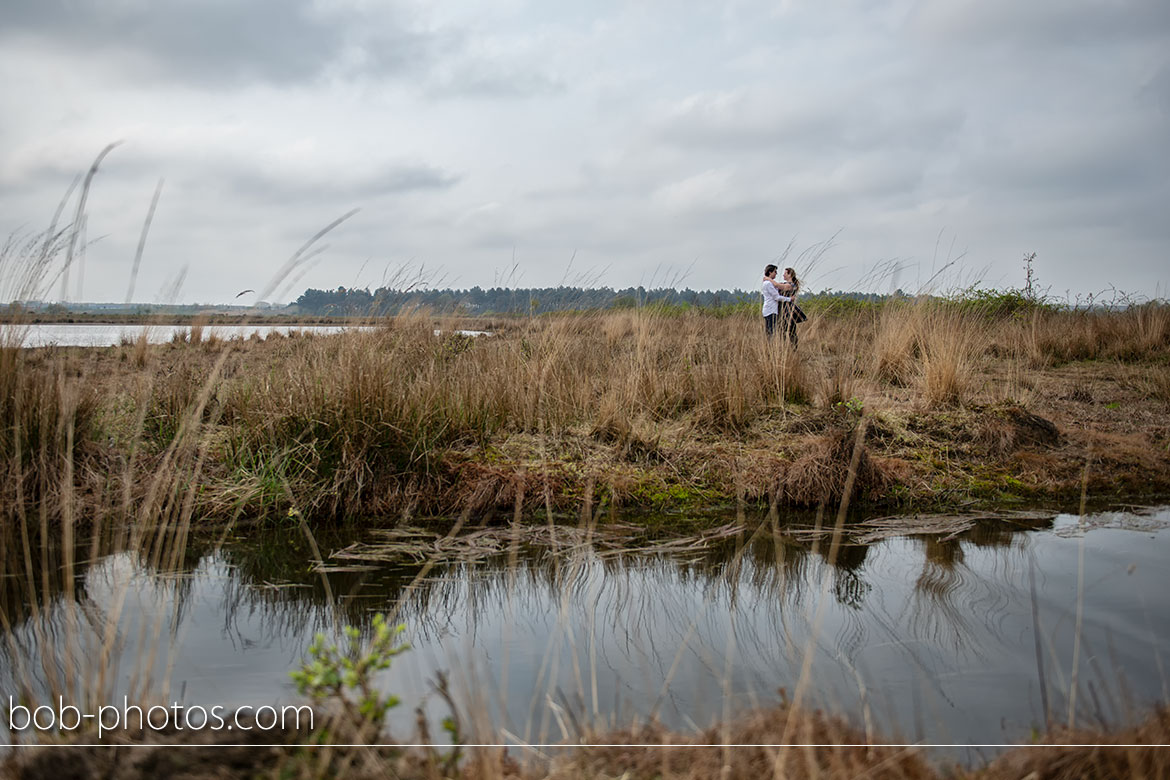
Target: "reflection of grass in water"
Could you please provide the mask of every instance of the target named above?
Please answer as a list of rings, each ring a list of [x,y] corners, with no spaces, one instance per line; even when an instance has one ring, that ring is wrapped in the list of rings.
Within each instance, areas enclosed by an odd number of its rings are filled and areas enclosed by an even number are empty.
[[[507,550],[476,558],[474,563],[438,564],[422,580],[413,581],[423,566],[408,555],[392,557],[372,571],[326,570],[334,594],[368,593],[374,588],[385,600],[340,599],[333,605],[347,624],[362,625],[370,618],[370,605],[398,604],[399,614],[415,630],[427,631],[436,615],[450,614],[451,605],[465,597],[473,606],[499,602],[516,593],[531,592],[556,601],[559,595],[579,593],[586,580],[586,570],[574,562],[583,561],[616,581],[630,568],[661,567],[683,582],[701,582],[706,587],[725,590],[731,599],[742,578],[755,590],[768,592],[776,601],[788,601],[798,610],[808,578],[806,559],[810,546],[789,539],[778,542],[759,536],[745,545],[743,539],[724,539],[684,553],[647,556],[604,548],[580,548],[567,556],[547,547],[526,545],[515,554]],[[319,577],[307,570],[313,559],[301,544],[284,544],[282,535],[266,534],[241,546],[226,546],[221,553],[239,577],[232,594],[249,610],[266,605],[308,615],[297,606],[307,602],[320,607],[331,606]],[[290,583],[299,587],[271,587]],[[368,565],[375,562],[364,558],[360,561]]]
[[[911,609],[912,613],[911,627],[915,636],[928,638],[939,646],[950,647],[957,653],[964,653],[974,644],[971,640],[975,633],[968,621],[967,605],[957,603],[955,597],[960,585],[972,575],[963,564],[964,556],[961,544],[957,540],[941,541],[932,537],[918,539],[924,553],[923,568],[916,581]]]
[[[650,606],[623,573],[633,568],[662,567],[681,582],[696,581],[702,590],[734,605],[741,583],[753,587],[753,597],[790,605],[785,611],[796,615],[809,612],[807,583],[819,576],[809,568],[811,545],[783,536],[744,535],[719,539],[700,547],[680,545],[690,551],[675,557],[660,554],[649,561],[628,555],[597,556],[586,549],[577,557],[552,556],[547,549],[529,546],[517,557],[501,552],[481,564],[439,565],[418,582],[412,582],[421,567],[403,563],[377,573],[377,586],[390,604],[400,597],[399,612],[424,637],[443,633],[442,617],[459,610],[475,613],[508,605],[519,609],[566,599],[579,604],[588,594],[591,567],[603,571],[614,601],[629,604],[632,623],[612,623],[611,631],[640,630],[638,614],[647,614]],[[241,545],[228,545],[219,552],[239,576],[229,578],[224,598],[228,616],[235,609],[259,610],[268,615],[267,631],[302,635],[337,619],[358,624],[368,618],[372,604],[383,606],[386,601],[338,598],[332,602],[316,576],[306,570],[313,556],[301,545],[287,543],[288,534],[263,533]],[[961,542],[921,538],[924,572],[915,591],[922,597],[911,623],[913,635],[938,641],[944,626],[955,635],[956,646],[962,645],[970,614],[964,615],[953,599],[963,555]],[[840,545],[832,572],[831,594],[848,606],[850,591],[839,583],[865,583],[859,576],[868,548],[860,545]],[[369,591],[372,573],[337,572],[329,574],[334,596]],[[976,527],[963,535],[982,546],[1009,551],[1013,548],[1005,531]],[[189,541],[174,573],[190,572],[215,547],[206,540]],[[172,583],[176,620],[182,621],[182,611],[191,580],[164,570],[157,575]],[[740,647],[765,646],[767,641],[738,632]],[[347,539],[318,539],[325,550],[343,547]],[[6,595],[8,602],[25,601],[26,588]],[[136,558],[146,566],[155,559],[148,544],[146,553]],[[837,640],[846,647],[856,643],[846,635]],[[269,587],[288,583],[312,586],[292,588]],[[50,569],[59,573],[66,567],[50,561]],[[63,592],[64,584],[57,578],[55,587]],[[8,543],[10,553],[20,547]]]
[[[621,555],[597,557],[582,549],[573,557],[551,555],[545,550],[530,546],[513,558],[506,550],[482,564],[440,565],[408,589],[420,567],[400,563],[382,584],[405,596],[399,614],[426,630],[430,614],[449,614],[455,607],[484,612],[507,604],[522,611],[533,606],[563,600],[578,604],[597,597],[590,584],[590,566],[607,573],[612,600],[629,604],[629,620],[612,622],[607,630],[643,632],[653,627],[640,625],[652,605],[624,573],[639,567],[662,567],[683,582],[703,583],[702,589],[720,593],[720,602],[734,603],[741,582],[759,591],[752,596],[789,604],[784,611],[808,615],[810,594],[804,588],[819,575],[810,565],[825,566],[829,547],[821,543],[813,556],[813,544],[768,532],[754,537],[745,531],[743,536],[723,538],[679,556],[659,555],[648,561]],[[363,607],[349,607],[343,598],[332,603],[323,588],[270,588],[265,583],[313,583],[318,577],[305,570],[314,557],[304,546],[287,544],[288,534],[260,533],[241,545],[226,544],[218,553],[241,576],[225,597],[239,607],[269,609],[271,631],[304,631],[313,620],[325,621],[340,614],[362,617],[369,612]],[[982,548],[1012,551],[1011,536],[1002,530],[977,528],[966,531],[962,540],[922,539],[923,564],[933,575],[919,579],[919,591],[934,607],[950,598],[954,585],[945,574],[963,566],[963,545],[978,542]],[[202,538],[186,541],[183,556],[155,556],[156,540],[152,537],[133,558],[147,568],[153,560],[177,560],[177,569],[160,569],[150,575],[173,588],[167,598],[176,603],[175,619],[181,621],[189,573],[217,548]],[[841,544],[828,571],[832,579],[831,597],[840,581],[862,581],[868,547]],[[333,595],[359,591],[372,575],[364,572],[329,573]],[[714,734],[717,741],[727,734],[783,736],[783,730],[761,732],[735,719]],[[734,624],[737,647],[746,652],[765,647],[764,641]],[[50,646],[70,640],[63,621],[49,630]],[[572,653],[588,664],[588,636],[576,636]],[[325,551],[344,546],[346,539],[317,539]],[[46,547],[51,569],[60,572],[64,567]],[[839,730],[839,738],[859,739],[857,732]],[[635,756],[609,756],[604,760],[639,761]],[[830,778],[837,765],[829,761],[821,768]],[[442,626],[432,620],[430,630],[442,632]],[[580,705],[588,708],[588,685]],[[617,732],[612,739],[620,742],[628,732]],[[960,625],[948,611],[949,626]],[[784,719],[775,714],[768,716],[781,725]],[[9,597],[24,599],[24,590]],[[20,546],[8,544],[10,554]],[[63,593],[64,585],[58,580],[56,586]],[[598,738],[607,732],[589,732]],[[921,625],[915,632],[930,632]],[[28,645],[21,652],[36,652]]]

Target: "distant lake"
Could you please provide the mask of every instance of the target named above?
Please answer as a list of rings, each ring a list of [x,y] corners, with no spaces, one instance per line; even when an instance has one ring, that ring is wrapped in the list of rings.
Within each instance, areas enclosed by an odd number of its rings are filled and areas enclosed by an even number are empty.
[[[70,323],[47,323],[20,325],[0,324],[0,334],[23,333],[22,347],[73,346],[102,347],[115,346],[125,341],[136,342],[144,332],[149,343],[169,343],[176,334],[189,334],[189,325],[149,325]],[[272,333],[287,335],[293,331],[322,335],[334,334],[352,329],[351,326],[279,325],[215,325],[203,327],[203,339],[212,334],[221,339],[246,339],[255,334],[263,338]]]
[[[6,343],[9,333],[21,336],[21,347],[71,346],[98,347],[115,346],[124,342],[136,342],[145,331],[149,344],[170,343],[176,334],[189,334],[189,325],[149,325],[70,323],[23,324],[22,325],[0,324],[0,343]],[[327,325],[208,325],[203,327],[203,339],[213,335],[222,340],[246,339],[255,335],[263,339],[274,332],[286,337],[291,332],[319,335],[330,335],[350,330],[364,330],[371,326]],[[485,331],[458,330],[460,334],[471,336],[488,335]]]

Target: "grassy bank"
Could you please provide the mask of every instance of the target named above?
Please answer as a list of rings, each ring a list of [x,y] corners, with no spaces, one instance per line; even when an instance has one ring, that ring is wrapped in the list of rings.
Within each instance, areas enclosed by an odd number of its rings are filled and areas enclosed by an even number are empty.
[[[802,328],[800,349],[764,339],[758,316],[717,316],[651,308],[497,321],[494,336],[466,337],[453,332],[455,323],[415,314],[378,322],[375,330],[332,336],[239,341],[198,338],[151,346],[144,341],[105,349],[4,347],[0,355],[0,463],[5,511],[78,519],[113,514],[135,517],[367,519],[467,514],[679,510],[737,504],[815,506],[842,500],[847,485],[855,505],[929,509],[1023,501],[1068,502],[1082,495],[1141,497],[1170,492],[1170,307],[1154,304],[1114,312],[1055,310],[1038,306],[1005,312],[990,306],[931,300],[816,312]]]

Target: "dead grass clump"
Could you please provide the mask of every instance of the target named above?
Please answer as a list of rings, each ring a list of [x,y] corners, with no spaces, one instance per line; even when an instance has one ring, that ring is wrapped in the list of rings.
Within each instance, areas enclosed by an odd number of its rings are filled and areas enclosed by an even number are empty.
[[[1060,399],[1080,403],[1092,403],[1094,399],[1093,395],[1087,388],[1080,384],[1074,384],[1065,395],[1060,396]]]
[[[1121,327],[1114,329],[1112,333],[1113,338],[1108,346],[1107,356],[1125,359],[1138,359],[1166,353],[1170,348],[1170,304],[1159,302],[1152,302],[1141,305],[1128,307],[1119,318]]]
[[[961,404],[970,393],[977,359],[985,351],[991,330],[988,318],[975,309],[948,306],[941,302],[923,301],[912,305],[890,304],[882,309],[874,326],[870,372],[875,378],[894,386],[906,386],[916,381],[923,398],[932,406]],[[855,344],[854,349],[845,351],[856,353],[860,351]]]
[[[923,398],[931,405],[959,405],[966,399],[971,388],[976,359],[982,352],[986,332],[985,323],[973,315],[936,308],[921,315],[917,321],[917,340],[921,349],[919,383]]]
[[[192,344],[199,344],[203,342],[205,328],[207,321],[205,316],[198,316],[193,319],[190,326],[189,339]]]
[[[975,410],[979,419],[973,439],[983,450],[1002,455],[1030,446],[1052,447],[1060,443],[1060,430],[1050,421],[1031,412],[1017,404],[1002,404]]]
[[[865,777],[877,780],[912,780],[937,776],[913,749],[871,746],[864,733],[842,720],[819,712],[795,711],[787,707],[753,712],[732,722],[690,735],[674,733],[656,724],[598,735],[590,739],[606,747],[583,747],[553,765],[548,778],[598,778],[625,777],[631,780],[657,778],[702,779],[722,777],[739,778],[842,778]],[[742,747],[720,747],[732,743]]]
[[[1024,345],[1034,367],[1060,362],[1109,358],[1131,361],[1165,356],[1170,349],[1170,305],[1162,302],[1152,302],[1116,310],[1093,309],[1060,311],[1048,310],[1035,312],[1030,321]],[[1007,335],[1019,337],[1020,329],[1014,321],[1005,324]]]
[[[628,414],[623,414],[619,407],[607,405],[604,401],[599,416],[590,431],[590,437],[604,443],[612,445],[616,454],[620,459],[628,461],[661,461],[664,455],[661,449],[661,432],[646,433],[644,425],[635,426]]]
[[[1129,380],[1127,385],[1138,392],[1144,399],[1160,401],[1166,403],[1170,403],[1170,365],[1145,366],[1139,375]]]
[[[602,442],[621,445],[630,440],[633,435],[633,429],[628,408],[621,398],[615,394],[608,394],[599,401],[597,415],[590,431],[590,436]]]
[[[789,347],[788,343],[783,343],[774,350],[768,350],[771,354],[765,364],[764,380],[767,393],[764,400],[774,403],[803,404],[810,404],[814,398],[813,383],[804,353]]]
[[[890,484],[890,476],[882,466],[870,456],[864,441],[863,427],[840,428],[821,437],[806,447],[800,457],[785,469],[778,482],[779,497],[787,503],[809,506],[838,503],[860,497],[874,499],[886,491]],[[857,470],[851,494],[846,497],[845,488],[856,448],[860,448],[857,459]]]
[[[523,512],[545,505],[547,492],[549,500],[554,496],[559,498],[565,486],[563,477],[519,468],[509,468],[470,461],[461,465],[453,479],[443,503],[452,507],[459,507],[475,516],[498,511],[513,512],[518,511]]]
[[[133,364],[139,368],[145,368],[149,355],[149,338],[148,329],[144,328],[140,333],[134,343],[133,354]]]
[[[1092,460],[1089,467],[1091,481],[1098,471],[1103,478],[1121,479],[1123,473],[1134,479],[1163,478],[1166,468],[1166,458],[1145,434],[1138,433],[1134,434],[1116,433],[1105,431],[1086,430],[1077,432],[1076,437],[1080,440]]]
[[[606,345],[611,348],[615,347],[633,337],[636,330],[636,315],[632,312],[621,312],[603,318],[601,324],[601,331],[605,338]]]
[[[855,352],[832,359],[822,378],[820,394],[822,404],[827,407],[860,402],[859,396],[861,391],[860,381],[862,374]]]
[[[784,474],[789,464],[782,460],[773,452],[757,452],[745,453],[737,457],[727,457],[709,464],[710,473],[703,476],[710,483],[721,477],[734,482],[737,496],[749,501],[762,501],[779,498],[776,494],[779,476]]]
[[[872,351],[872,371],[877,378],[896,386],[904,386],[912,380],[920,353],[914,309],[903,306],[885,306],[876,322]]]
[[[1170,778],[1170,751],[1164,746],[1170,743],[1170,711],[1161,708],[1135,727],[1106,732],[1096,729],[1060,729],[1047,734],[1037,746],[1014,749],[974,776],[988,780],[999,778],[1033,778],[1037,780],[1109,780],[1116,778]]]
[[[62,490],[61,481],[73,468],[82,451],[82,445],[90,436],[97,419],[98,399],[91,385],[62,359],[50,358],[42,366],[30,367],[24,353],[19,348],[1,347],[0,352],[0,463],[5,483],[3,495],[15,502],[42,501]]]
[[[813,434],[822,434],[828,431],[837,429],[841,426],[843,417],[840,409],[826,408],[817,408],[808,410],[785,418],[782,429],[786,436]]]
[[[194,408],[204,393],[211,367],[202,360],[185,357],[161,367],[155,376],[146,417],[147,422],[164,443],[168,442],[176,433],[186,413]]]

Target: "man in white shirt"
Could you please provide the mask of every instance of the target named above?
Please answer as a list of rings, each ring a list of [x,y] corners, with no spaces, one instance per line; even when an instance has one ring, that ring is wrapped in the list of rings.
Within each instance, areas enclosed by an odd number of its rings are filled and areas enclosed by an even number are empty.
[[[792,298],[782,294],[774,280],[779,268],[774,264],[768,264],[764,270],[764,279],[762,284],[763,304],[762,309],[765,325],[765,331],[768,338],[773,336],[778,315],[780,303],[791,302]]]

